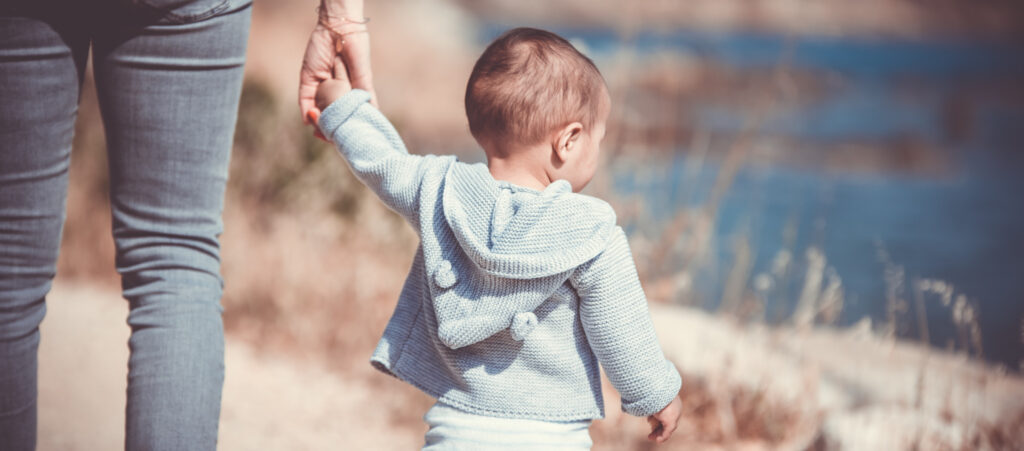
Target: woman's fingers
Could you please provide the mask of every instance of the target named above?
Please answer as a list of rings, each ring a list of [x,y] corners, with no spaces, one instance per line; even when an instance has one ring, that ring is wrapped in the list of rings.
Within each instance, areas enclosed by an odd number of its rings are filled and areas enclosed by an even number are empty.
[[[346,37],[346,41],[344,46],[341,51],[341,55],[344,61],[349,79],[353,88],[365,90],[371,94],[371,103],[377,106],[375,92],[373,86],[372,73],[370,59],[369,38],[368,33],[355,33]]]
[[[318,122],[320,114],[320,110],[314,106],[309,110],[308,110],[304,116],[306,123],[312,125],[314,128],[314,136],[326,142],[329,142],[319,129]]]
[[[333,63],[333,78],[338,81],[342,82],[342,86],[348,90],[352,89],[352,85],[350,81],[347,66],[340,55],[335,55]]]
[[[333,78],[337,80],[348,80],[347,68],[346,68],[343,60],[340,55],[335,55],[333,62],[333,71],[332,69]]]
[[[306,114],[310,109],[315,108],[315,93],[320,82],[331,77],[334,54],[333,40],[329,32],[324,29],[316,28],[311,34],[306,48],[300,73],[298,98],[300,110],[304,121],[309,124]]]
[[[371,95],[371,104],[378,105],[372,83],[372,73],[370,67],[369,37],[365,31],[346,34],[339,51],[335,42],[338,37],[325,28],[318,26],[311,34],[306,50],[300,75],[299,92],[299,107],[305,123],[315,125],[315,120],[307,113],[317,108],[318,89],[322,81],[333,79],[342,82],[341,86],[345,92],[355,87],[368,91]]]

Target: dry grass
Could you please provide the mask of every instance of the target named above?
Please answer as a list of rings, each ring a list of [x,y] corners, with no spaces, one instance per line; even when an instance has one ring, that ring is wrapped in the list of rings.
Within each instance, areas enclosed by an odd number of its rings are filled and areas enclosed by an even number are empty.
[[[385,208],[352,174],[332,146],[311,137],[309,131],[296,121],[287,121],[290,108],[281,108],[269,87],[250,79],[243,91],[225,220],[222,255],[224,276],[227,281],[224,300],[227,329],[260,345],[323,358],[342,368],[365,361],[354,358],[373,346],[394,305],[416,245],[416,236],[400,217]]]
[[[1021,411],[1016,417],[1008,418],[1003,422],[994,424],[982,420],[958,449],[965,450],[1019,450],[1024,449],[1024,411]]]
[[[684,442],[726,444],[747,441],[758,441],[772,445],[778,444],[784,441],[792,430],[799,416],[799,412],[788,406],[769,400],[763,391],[752,391],[743,387],[727,387],[713,388],[709,381],[703,380],[685,379],[680,394],[683,400],[685,415],[682,420],[686,426],[680,437]]]
[[[750,389],[741,385],[689,375],[684,372],[683,383],[679,394],[683,403],[683,409],[678,428],[671,440],[664,445],[657,445],[646,440],[646,434],[650,432],[650,428],[644,419],[631,417],[619,411],[619,401],[606,380],[605,384],[607,419],[596,421],[591,428],[596,450],[647,449],[692,450],[723,449],[771,449],[790,445],[799,431],[803,413],[795,406],[780,402],[769,397],[764,389]]]

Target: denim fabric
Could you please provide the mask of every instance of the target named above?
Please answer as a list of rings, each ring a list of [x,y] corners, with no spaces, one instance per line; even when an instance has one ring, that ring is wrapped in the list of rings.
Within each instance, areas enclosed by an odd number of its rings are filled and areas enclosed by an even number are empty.
[[[250,16],[249,0],[162,1],[155,6],[108,0],[89,2],[8,2],[0,8],[0,449],[29,450],[35,447],[36,421],[38,327],[45,313],[45,297],[55,274],[68,185],[68,167],[81,81],[91,43],[96,84],[107,138],[116,265],[131,310],[127,321],[131,328],[126,435],[126,449],[215,449],[223,374],[222,280],[219,273],[219,238],[230,151],[239,99]]]

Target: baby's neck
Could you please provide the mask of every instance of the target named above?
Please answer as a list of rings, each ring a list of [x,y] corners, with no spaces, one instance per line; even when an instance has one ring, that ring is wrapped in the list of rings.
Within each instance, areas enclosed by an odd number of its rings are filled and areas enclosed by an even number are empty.
[[[544,149],[539,148],[535,149],[530,148],[514,149],[501,153],[508,156],[499,157],[493,152],[488,152],[488,167],[491,174],[496,180],[504,181],[515,185],[533,189],[542,190],[548,186],[552,181],[548,175],[543,161],[540,156],[545,154]]]

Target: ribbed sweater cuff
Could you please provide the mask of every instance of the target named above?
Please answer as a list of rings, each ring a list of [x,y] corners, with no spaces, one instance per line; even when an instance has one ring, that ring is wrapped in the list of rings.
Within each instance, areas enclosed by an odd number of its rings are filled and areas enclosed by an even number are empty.
[[[665,408],[679,392],[681,388],[681,377],[678,371],[672,362],[665,360],[666,370],[663,388],[656,392],[651,393],[650,395],[630,403],[622,402],[622,410],[628,414],[640,417],[644,417],[655,414]]]
[[[360,89],[353,89],[329,105],[321,114],[318,122],[321,132],[333,142],[338,142],[338,138],[335,134],[340,126],[352,116],[361,105],[369,101],[371,97],[368,92]]]

